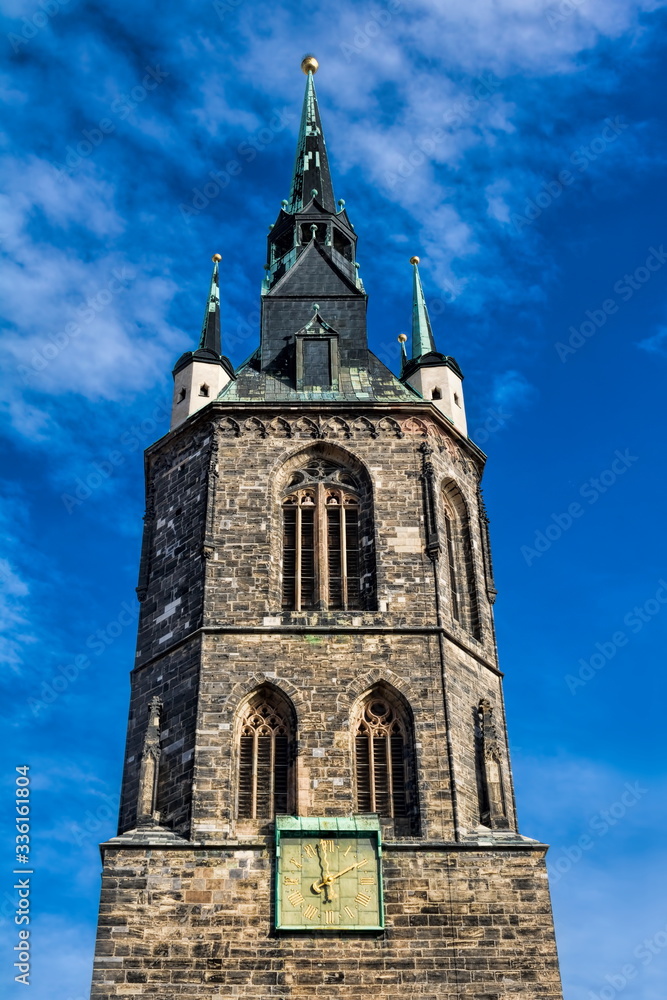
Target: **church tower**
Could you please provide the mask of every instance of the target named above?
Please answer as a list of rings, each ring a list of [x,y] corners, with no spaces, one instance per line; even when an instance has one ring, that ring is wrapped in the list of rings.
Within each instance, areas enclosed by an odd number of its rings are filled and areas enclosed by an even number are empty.
[[[378,1000],[562,1000],[543,845],[518,833],[493,619],[494,586],[487,519],[480,488],[485,456],[467,435],[461,371],[453,358],[438,352],[425,303],[417,259],[413,257],[413,340],[397,378],[367,349],[366,296],[357,265],[357,234],[342,200],[336,203],[314,84],[317,61],[307,56],[302,65],[307,81],[291,191],[270,231],[261,302],[260,344],[237,371],[224,356],[223,263],[216,254],[200,343],[175,364],[172,429],[146,452],[146,512],[138,590],[141,612],[132,687],[118,835],[102,846],[104,870],[92,995],[96,1000],[238,998]]]

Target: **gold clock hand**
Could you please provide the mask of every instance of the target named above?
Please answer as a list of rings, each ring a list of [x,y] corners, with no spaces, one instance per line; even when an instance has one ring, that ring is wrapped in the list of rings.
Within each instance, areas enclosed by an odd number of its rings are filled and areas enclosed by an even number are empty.
[[[331,876],[330,875],[331,880],[335,879],[365,863],[366,862],[362,861],[346,868]]]
[[[344,874],[364,864],[366,861],[362,861],[342,870],[332,875],[327,873],[324,880],[318,885],[325,886],[336,879],[340,877]]]
[[[326,849],[321,841],[317,846],[318,853],[320,860],[320,865],[323,877],[322,882],[318,885],[314,882],[312,887],[315,892],[319,892],[323,888],[325,893],[324,900],[325,903],[330,902],[333,897],[333,893],[328,886],[332,880],[329,869]]]

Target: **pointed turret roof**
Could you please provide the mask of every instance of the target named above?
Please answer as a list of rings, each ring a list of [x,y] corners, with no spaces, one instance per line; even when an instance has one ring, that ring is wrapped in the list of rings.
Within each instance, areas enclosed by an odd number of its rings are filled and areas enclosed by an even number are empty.
[[[213,268],[210,285],[208,300],[204,316],[198,350],[208,350],[220,356],[221,352],[221,337],[220,304],[218,266],[221,259],[220,254],[214,254],[213,259]]]
[[[288,211],[292,213],[300,211],[314,198],[327,212],[336,213],[335,202],[324,137],[314,84],[314,74],[318,68],[318,62],[313,56],[307,56],[300,65],[307,76],[306,86]]]
[[[435,344],[419,272],[419,257],[414,256],[409,260],[413,267],[413,296],[412,319],[412,358],[417,359],[427,354],[436,352]]]
[[[222,365],[230,376],[234,378],[234,370],[228,358],[222,356],[219,281],[219,263],[222,258],[219,253],[212,256],[213,266],[207,302],[197,349],[183,354],[178,360],[173,370],[175,374],[187,364],[193,361],[198,361]]]
[[[405,341],[407,337],[403,334],[398,337],[401,343],[402,361],[401,381],[406,381],[418,368],[443,365],[450,367],[463,379],[462,373],[454,357],[444,355],[437,350],[426,303],[418,267],[420,258],[414,255],[410,260],[413,270],[412,342],[412,353],[409,361],[405,349]]]

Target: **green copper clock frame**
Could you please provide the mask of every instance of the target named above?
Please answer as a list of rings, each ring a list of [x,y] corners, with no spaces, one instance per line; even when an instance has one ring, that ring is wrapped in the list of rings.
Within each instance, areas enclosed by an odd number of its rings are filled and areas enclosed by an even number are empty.
[[[275,929],[281,931],[353,931],[357,932],[380,931],[384,929],[384,906],[381,864],[382,852],[380,824],[376,816],[363,815],[344,818],[280,816],[276,818]]]

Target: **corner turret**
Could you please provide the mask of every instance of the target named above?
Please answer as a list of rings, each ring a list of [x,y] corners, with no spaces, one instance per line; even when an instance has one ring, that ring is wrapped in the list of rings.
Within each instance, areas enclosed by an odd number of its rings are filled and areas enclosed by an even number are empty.
[[[218,253],[212,257],[213,267],[207,304],[198,348],[193,352],[187,352],[180,357],[173,370],[174,388],[170,429],[173,429],[212,400],[216,398],[228,382],[235,377],[231,362],[221,354],[221,333],[218,265],[222,258]]]
[[[401,381],[410,385],[426,400],[431,401],[454,425],[463,435],[467,436],[467,425],[462,387],[463,375],[454,358],[439,353],[436,348],[418,268],[420,257],[413,256],[410,260],[413,270],[412,347],[412,356],[409,360],[404,352]]]

